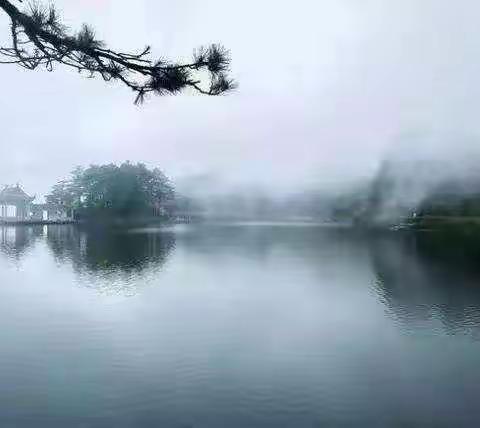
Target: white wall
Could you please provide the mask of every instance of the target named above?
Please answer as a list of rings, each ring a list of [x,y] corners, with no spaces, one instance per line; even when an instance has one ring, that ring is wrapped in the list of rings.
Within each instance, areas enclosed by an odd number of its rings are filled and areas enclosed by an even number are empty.
[[[9,206],[11,205],[7,206],[7,217],[16,217],[16,215],[17,211],[15,206]]]

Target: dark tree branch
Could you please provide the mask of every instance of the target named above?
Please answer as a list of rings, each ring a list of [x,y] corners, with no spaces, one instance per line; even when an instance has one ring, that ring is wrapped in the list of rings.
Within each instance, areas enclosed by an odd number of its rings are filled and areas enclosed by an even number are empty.
[[[10,17],[12,47],[0,47],[0,56],[5,58],[0,64],[17,64],[31,71],[43,65],[49,71],[53,70],[56,63],[87,73],[89,77],[101,76],[105,81],[119,81],[136,93],[136,103],[140,103],[151,93],[160,95],[177,94],[188,88],[205,95],[221,95],[235,88],[236,84],[228,75],[230,63],[230,56],[228,51],[220,45],[214,44],[206,48],[203,47],[195,51],[191,62],[183,64],[151,59],[151,50],[150,46],[137,53],[125,53],[112,50],[106,47],[103,42],[96,39],[94,31],[86,25],[75,35],[68,34],[68,29],[61,23],[54,7],[44,8],[36,4],[32,5],[29,11],[20,11],[10,0],[0,0],[0,8]]]

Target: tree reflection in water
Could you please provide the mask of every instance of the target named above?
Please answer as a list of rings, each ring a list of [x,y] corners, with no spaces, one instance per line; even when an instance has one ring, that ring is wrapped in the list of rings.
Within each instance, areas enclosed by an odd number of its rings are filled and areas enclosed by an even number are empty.
[[[175,238],[173,233],[161,230],[139,231],[116,229],[95,229],[81,228],[70,225],[64,226],[18,226],[0,227],[0,253],[8,259],[18,261],[31,251],[39,241],[46,243],[58,264],[71,265],[80,278],[83,286],[97,288],[99,292],[129,294],[135,294],[140,284],[145,284],[149,278],[153,279],[157,273],[161,270],[175,247]]]
[[[428,324],[428,329],[436,326],[448,334],[466,334],[480,340],[480,272],[478,268],[478,258],[476,252],[468,252],[468,242],[461,246],[446,246],[434,235],[422,234],[401,236],[385,236],[372,239],[370,245],[373,268],[377,276],[377,291],[382,301],[387,307],[389,313],[407,328],[417,329]]]
[[[138,231],[126,229],[111,229],[101,228],[97,229],[81,228],[74,226],[56,226],[48,228],[46,240],[57,262],[63,264],[71,264],[81,280],[83,286],[95,288],[102,293],[130,295],[137,293],[138,289],[157,277],[175,247],[175,238],[173,233],[159,229],[153,230]]]

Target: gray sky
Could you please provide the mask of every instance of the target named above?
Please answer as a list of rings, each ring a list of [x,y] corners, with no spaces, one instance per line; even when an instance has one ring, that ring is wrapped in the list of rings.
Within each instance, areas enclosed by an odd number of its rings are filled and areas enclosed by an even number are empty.
[[[372,173],[380,158],[408,133],[435,134],[440,140],[443,134],[464,133],[475,138],[478,133],[480,50],[478,31],[479,3],[472,0],[304,0],[180,1],[146,0],[56,0],[67,24],[76,29],[83,21],[94,25],[98,36],[112,47],[123,50],[140,48],[152,43],[155,54],[176,58],[188,56],[199,45],[219,41],[232,51],[234,76],[240,83],[239,91],[227,97],[211,98],[196,96],[152,98],[141,108],[133,106],[133,94],[125,88],[81,77],[75,72],[58,69],[53,73],[42,71],[30,72],[7,64],[0,67],[1,112],[0,183],[21,182],[29,193],[44,194],[55,181],[67,175],[74,166],[125,160],[138,161],[162,168],[173,177],[211,171],[221,174],[228,183],[250,182],[277,189],[316,185],[323,186]],[[0,39],[8,42],[8,20],[0,15]]]

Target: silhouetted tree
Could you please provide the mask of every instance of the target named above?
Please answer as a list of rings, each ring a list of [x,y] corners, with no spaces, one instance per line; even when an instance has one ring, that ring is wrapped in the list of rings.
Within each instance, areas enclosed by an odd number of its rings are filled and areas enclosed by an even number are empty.
[[[55,64],[60,64],[86,73],[91,77],[99,75],[106,81],[120,81],[136,93],[136,103],[141,103],[147,95],[152,93],[160,95],[177,94],[188,88],[205,95],[220,95],[234,88],[236,84],[228,75],[230,60],[229,52],[222,45],[214,44],[208,47],[201,47],[195,51],[191,62],[177,63],[162,59],[152,59],[150,45],[138,53],[125,53],[109,49],[102,41],[96,39],[94,30],[86,24],[75,34],[71,34],[67,27],[63,25],[54,6],[43,7],[37,3],[33,3],[27,10],[20,10],[10,0],[0,0],[0,8],[10,17],[12,46],[0,48],[0,54],[4,59],[1,63],[17,64],[31,71],[43,65],[49,72],[53,70]]]

